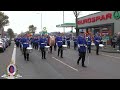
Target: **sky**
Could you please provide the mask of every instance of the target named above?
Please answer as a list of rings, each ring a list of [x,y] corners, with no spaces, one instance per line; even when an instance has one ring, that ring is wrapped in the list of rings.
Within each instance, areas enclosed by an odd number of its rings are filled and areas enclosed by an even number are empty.
[[[22,32],[28,31],[29,24],[30,25],[34,25],[36,28],[37,26],[36,33],[39,33],[41,30],[41,13],[42,15],[42,28],[45,27],[46,27],[47,31],[50,32],[59,32],[57,31],[63,32],[63,28],[58,28],[55,26],[63,23],[63,11],[1,11],[5,14],[9,16],[9,20],[10,22],[9,26],[5,26],[4,28],[6,32],[8,28],[12,28],[14,32],[15,33],[20,34]],[[75,17],[73,13],[73,11],[64,11],[64,23],[75,23]],[[98,11],[81,11],[80,15],[78,16],[80,17],[88,15],[93,13],[100,12]],[[65,30],[66,32],[71,31],[71,28],[65,28]],[[75,32],[75,29],[74,30]]]

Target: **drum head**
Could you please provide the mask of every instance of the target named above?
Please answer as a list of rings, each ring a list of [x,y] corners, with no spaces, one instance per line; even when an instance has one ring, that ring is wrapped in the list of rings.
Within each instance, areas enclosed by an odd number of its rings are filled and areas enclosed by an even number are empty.
[[[49,48],[51,46],[45,46],[45,48]]]
[[[102,47],[105,45],[101,44],[98,46]]]

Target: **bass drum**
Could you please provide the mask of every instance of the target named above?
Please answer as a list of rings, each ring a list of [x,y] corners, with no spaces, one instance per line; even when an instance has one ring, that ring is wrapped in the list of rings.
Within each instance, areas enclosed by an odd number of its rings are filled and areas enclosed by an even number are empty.
[[[55,44],[55,37],[53,36],[49,36],[48,42],[49,44],[49,46],[54,46]]]

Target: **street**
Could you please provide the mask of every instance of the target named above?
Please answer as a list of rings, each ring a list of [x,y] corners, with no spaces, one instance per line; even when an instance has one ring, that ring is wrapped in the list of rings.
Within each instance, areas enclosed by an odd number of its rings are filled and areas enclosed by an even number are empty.
[[[16,56],[15,63],[17,67],[18,71],[18,72],[22,77],[18,79],[119,79],[120,77],[120,57],[118,53],[113,53],[115,54],[102,52],[98,53],[101,55],[96,55],[95,51],[91,51],[93,52],[90,54],[86,54],[86,59],[85,63],[87,67],[88,68],[83,68],[81,65],[81,61],[79,65],[77,65],[78,54],[77,50],[75,51],[72,46],[71,48],[64,51],[63,54],[64,52],[63,58],[58,57],[57,55],[57,51],[53,51],[53,53],[52,54],[47,52],[46,57],[48,59],[41,59],[41,52],[38,51],[33,49],[33,51],[34,52],[30,53],[30,61],[25,61],[23,56],[19,48],[16,49]],[[0,76],[4,75],[2,74],[7,74],[6,70],[11,60],[14,47],[14,43],[11,43],[13,44],[9,47],[7,49],[4,53],[0,53]],[[0,79],[3,79],[1,76]]]

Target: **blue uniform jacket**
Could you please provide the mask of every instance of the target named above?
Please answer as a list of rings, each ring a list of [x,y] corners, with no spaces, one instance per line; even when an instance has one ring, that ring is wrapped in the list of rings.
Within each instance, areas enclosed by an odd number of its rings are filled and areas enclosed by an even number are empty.
[[[66,38],[64,36],[62,40],[64,43],[66,40]]]
[[[44,48],[46,45],[46,38],[40,38],[39,40],[39,44],[41,48]]]
[[[35,40],[33,37],[31,41],[33,44]]]
[[[59,35],[56,39],[58,47],[62,46],[63,42],[62,41],[62,37],[60,36]]]
[[[22,38],[21,42],[23,46],[23,48],[25,48],[29,47],[29,39],[25,38]]]
[[[66,39],[68,44],[69,42],[70,44],[70,38],[69,37]]]
[[[34,40],[35,44],[38,44],[39,40],[37,39]]]
[[[88,37],[87,41],[87,45],[91,45],[92,39],[91,41],[91,37]]]
[[[79,52],[86,52],[86,47],[87,43],[85,38],[80,36],[79,36],[77,41],[78,43],[79,48],[78,49]]]
[[[20,38],[16,38],[16,42],[19,42],[20,40]]]
[[[95,36],[94,39],[95,45],[99,45],[101,40],[101,37],[99,36]]]
[[[77,45],[77,38],[75,38],[73,40],[75,45],[76,43]]]

